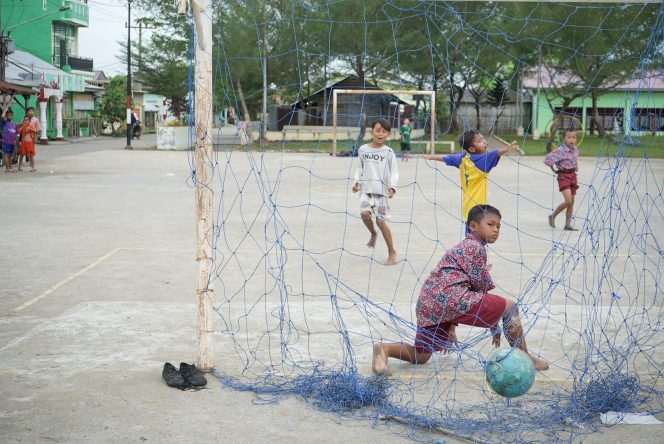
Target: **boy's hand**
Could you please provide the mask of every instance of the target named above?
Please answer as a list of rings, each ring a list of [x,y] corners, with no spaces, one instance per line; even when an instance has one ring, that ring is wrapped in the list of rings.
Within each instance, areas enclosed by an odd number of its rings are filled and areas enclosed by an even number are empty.
[[[396,192],[397,191],[393,188],[389,188],[388,191],[388,198],[392,198]]]
[[[353,185],[352,189],[353,193],[355,193],[359,191],[360,190],[360,186],[359,182],[357,182]]]
[[[496,348],[500,347],[501,339],[501,334],[498,328],[494,327],[490,329],[493,336],[492,341],[492,346],[493,344]]]
[[[447,333],[448,337],[448,341],[444,346],[443,350],[443,354],[446,354],[451,352],[453,347],[459,348],[459,345],[455,330],[455,325],[451,325]]]
[[[518,143],[515,141],[514,141],[508,145],[506,149],[506,153],[510,153],[518,149],[519,147]]]

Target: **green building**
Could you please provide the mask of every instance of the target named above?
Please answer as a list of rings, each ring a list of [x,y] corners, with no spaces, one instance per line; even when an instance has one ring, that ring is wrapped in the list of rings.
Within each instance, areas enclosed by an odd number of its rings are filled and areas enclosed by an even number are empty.
[[[7,56],[7,75],[15,73],[14,77],[5,79],[15,84],[32,87],[40,92],[30,105],[35,106],[42,128],[41,142],[45,141],[47,136],[58,140],[68,136],[67,131],[70,127],[69,121],[92,115],[95,108],[95,98],[103,89],[94,84],[88,84],[86,80],[94,81],[95,77],[92,59],[79,56],[78,48],[78,36],[80,28],[88,26],[89,14],[87,0],[32,0],[28,1],[0,0],[2,24],[5,35],[13,40],[16,52]],[[20,117],[24,111],[17,107],[14,112]],[[45,63],[34,63],[33,56]]]
[[[612,87],[600,90],[597,99],[598,116],[604,128],[609,132],[629,134],[649,133],[664,134],[664,72],[652,71]],[[587,131],[591,130],[593,109],[591,90],[584,86],[574,74],[551,73],[544,67],[540,72],[532,71],[523,80],[523,87],[532,96],[532,133],[544,135],[549,132],[556,116],[562,114],[562,122],[556,122],[558,128],[572,126]],[[563,98],[556,92],[561,91],[571,96],[579,94],[562,112]]]

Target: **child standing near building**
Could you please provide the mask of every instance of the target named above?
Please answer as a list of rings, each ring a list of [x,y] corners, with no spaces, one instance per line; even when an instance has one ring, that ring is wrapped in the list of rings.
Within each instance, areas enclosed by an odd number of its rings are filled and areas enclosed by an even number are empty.
[[[414,345],[402,343],[378,343],[373,345],[372,369],[375,374],[388,372],[388,358],[395,358],[415,364],[425,364],[435,351],[448,352],[453,345],[458,345],[455,329],[458,324],[489,328],[493,334],[493,346],[500,347],[500,334],[497,326],[501,319],[510,346],[517,347],[529,355],[537,370],[546,370],[550,367],[547,362],[529,354],[516,302],[487,292],[495,287],[487,269],[486,243],[495,243],[499,235],[501,216],[497,209],[488,205],[479,205],[472,208],[467,219],[469,230],[464,240],[447,251],[422,286],[416,307],[417,329]]]
[[[483,135],[478,130],[470,130],[463,133],[459,141],[466,153],[447,155],[425,155],[426,160],[443,161],[447,165],[459,168],[460,172],[461,185],[463,193],[463,221],[467,220],[470,209],[477,205],[486,204],[488,200],[488,181],[489,173],[498,163],[501,157],[517,149],[518,145],[516,140],[503,149],[487,152],[488,145]]]
[[[557,176],[557,180],[560,192],[562,193],[564,200],[548,217],[548,222],[551,228],[555,228],[555,217],[566,209],[566,222],[563,230],[572,231],[579,231],[571,226],[575,196],[578,188],[577,174],[578,170],[578,161],[577,134],[576,130],[569,129],[564,132],[564,144],[546,156],[544,162]]]
[[[2,149],[3,158],[5,163],[5,172],[15,172],[12,166],[12,158],[18,133],[18,127],[15,122],[12,121],[14,113],[11,109],[7,109],[2,115],[3,142]]]
[[[22,171],[23,156],[27,156],[29,160],[31,168],[31,172],[35,172],[35,148],[36,128],[31,122],[30,116],[26,115],[20,128],[19,131],[21,135],[20,150],[20,155],[19,159],[18,170]]]
[[[355,182],[352,188],[353,193],[360,192],[360,211],[362,220],[371,234],[370,241],[366,244],[370,248],[374,248],[377,240],[377,233],[373,221],[373,215],[376,219],[376,224],[384,237],[388,250],[387,265],[392,265],[396,263],[397,252],[394,247],[391,231],[385,220],[391,218],[388,199],[393,197],[396,192],[399,176],[395,154],[392,149],[384,144],[391,131],[391,125],[385,119],[378,119],[373,123],[371,128],[372,142],[361,146],[358,151],[359,165],[355,177]]]
[[[39,119],[35,117],[35,108],[33,107],[28,107],[26,110],[26,115],[30,118],[30,122],[35,128],[36,133],[35,138],[35,142],[36,144],[41,134],[42,129],[41,126]]]
[[[409,153],[411,149],[410,143],[411,141],[411,133],[412,129],[410,125],[409,119],[404,119],[401,127],[400,128],[401,144],[401,149],[403,156],[401,160],[407,162]]]

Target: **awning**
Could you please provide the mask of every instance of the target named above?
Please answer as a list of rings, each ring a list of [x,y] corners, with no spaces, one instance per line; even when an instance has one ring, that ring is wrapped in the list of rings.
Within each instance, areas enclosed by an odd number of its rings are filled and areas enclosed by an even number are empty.
[[[17,85],[4,81],[0,81],[0,91],[4,93],[18,94],[25,95],[23,94],[32,95],[38,93],[33,90]]]

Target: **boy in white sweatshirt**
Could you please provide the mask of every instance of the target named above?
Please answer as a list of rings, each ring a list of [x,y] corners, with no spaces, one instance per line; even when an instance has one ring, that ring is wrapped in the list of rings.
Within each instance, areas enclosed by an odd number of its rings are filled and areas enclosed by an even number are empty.
[[[376,224],[379,228],[386,242],[388,249],[387,265],[392,265],[396,263],[397,253],[394,248],[391,231],[386,222],[391,217],[388,199],[395,195],[399,177],[395,153],[392,149],[384,144],[385,140],[389,137],[391,129],[390,123],[383,119],[379,119],[372,123],[371,133],[372,137],[372,143],[361,146],[358,151],[358,155],[360,164],[355,175],[355,182],[352,189],[354,193],[360,191],[360,211],[363,222],[372,235],[367,245],[370,248],[374,248],[378,234],[373,224],[372,213],[376,218]]]

